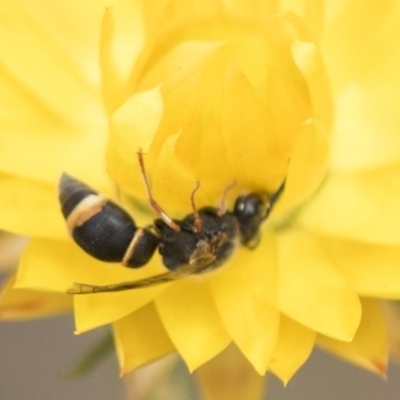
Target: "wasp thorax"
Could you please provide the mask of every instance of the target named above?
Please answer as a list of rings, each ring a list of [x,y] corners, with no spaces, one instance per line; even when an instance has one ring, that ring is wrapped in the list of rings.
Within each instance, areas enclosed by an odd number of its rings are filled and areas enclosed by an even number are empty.
[[[224,263],[230,257],[238,243],[239,230],[237,222],[232,213],[227,213],[222,216],[218,215],[218,209],[210,207],[199,209],[199,216],[202,222],[202,231],[196,232],[194,223],[195,217],[192,213],[186,217],[181,221],[175,221],[182,229],[178,232],[174,230],[166,224],[163,220],[159,219],[155,221],[155,225],[160,235],[159,251],[162,256],[164,265],[171,270],[176,270],[185,265],[192,265],[202,272],[213,269]]]

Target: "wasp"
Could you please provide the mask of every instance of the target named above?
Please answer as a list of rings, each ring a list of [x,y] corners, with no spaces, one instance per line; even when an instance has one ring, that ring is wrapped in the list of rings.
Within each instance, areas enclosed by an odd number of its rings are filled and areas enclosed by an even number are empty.
[[[192,212],[181,220],[171,219],[154,198],[144,166],[143,153],[139,150],[138,158],[150,205],[159,216],[149,227],[139,228],[130,214],[114,201],[99,193],[84,183],[66,174],[62,175],[59,184],[59,199],[68,230],[75,242],[87,253],[97,259],[107,262],[118,262],[127,267],[138,268],[147,264],[157,249],[168,272],[139,280],[110,285],[100,286],[81,283],[76,283],[67,293],[76,294],[87,294],[101,292],[112,292],[152,286],[183,278],[195,274],[200,274],[213,270],[226,262],[233,254],[238,245],[242,245],[251,249],[256,247],[260,239],[260,228],[284,190],[285,181],[272,196],[265,192],[255,192],[237,197],[232,211],[227,210],[226,194],[235,183],[225,189],[219,207],[210,207],[196,208],[194,196],[200,185],[199,181],[191,195]]]

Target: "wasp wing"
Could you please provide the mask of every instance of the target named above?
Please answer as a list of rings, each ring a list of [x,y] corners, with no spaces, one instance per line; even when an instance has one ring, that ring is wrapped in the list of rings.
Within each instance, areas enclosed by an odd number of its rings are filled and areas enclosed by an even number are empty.
[[[124,282],[116,284],[100,286],[101,285],[93,285],[84,283],[80,283],[74,282],[72,287],[66,291],[69,294],[88,294],[106,292],[114,292],[127,290],[134,289],[144,288],[154,286],[160,284],[165,283],[179,279],[185,276],[175,272],[168,272],[163,274],[157,275],[151,277],[133,281]]]
[[[179,270],[173,271],[134,281],[123,282],[116,284],[100,286],[102,285],[94,285],[74,282],[72,287],[66,291],[69,294],[89,294],[107,292],[114,292],[135,289],[145,288],[181,279],[188,276],[198,274],[204,271],[210,263],[201,263],[196,265],[185,265],[180,267]]]
[[[117,284],[101,286],[82,283],[74,283],[72,287],[66,291],[69,294],[89,294],[107,292],[114,292],[135,289],[145,288],[181,279],[188,276],[199,274],[206,271],[213,263],[216,259],[215,253],[217,248],[226,242],[226,236],[224,233],[216,243],[211,244],[206,241],[199,243],[197,248],[193,253],[189,261],[189,264],[179,266],[175,271],[171,271],[161,274],[139,280],[119,283]]]

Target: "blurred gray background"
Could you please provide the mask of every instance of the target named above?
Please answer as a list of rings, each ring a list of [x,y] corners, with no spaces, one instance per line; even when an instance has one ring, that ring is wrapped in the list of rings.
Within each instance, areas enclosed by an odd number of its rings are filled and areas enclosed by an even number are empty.
[[[110,356],[83,379],[68,380],[63,377],[63,373],[81,357],[84,353],[106,333],[104,328],[78,336],[73,335],[74,326],[72,315],[54,318],[14,323],[0,323],[0,400],[73,400],[77,399],[94,400],[126,400],[124,393],[124,380],[119,378],[116,357]],[[285,388],[276,378],[270,378],[267,400],[396,400],[400,399],[400,367],[391,364],[387,381],[336,359],[316,349],[310,359]]]

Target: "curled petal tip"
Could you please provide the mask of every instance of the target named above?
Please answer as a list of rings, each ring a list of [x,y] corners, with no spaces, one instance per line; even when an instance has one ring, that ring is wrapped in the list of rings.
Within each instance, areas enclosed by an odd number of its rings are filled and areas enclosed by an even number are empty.
[[[386,380],[387,378],[387,364],[382,362],[378,360],[371,360],[371,364],[374,372]]]

